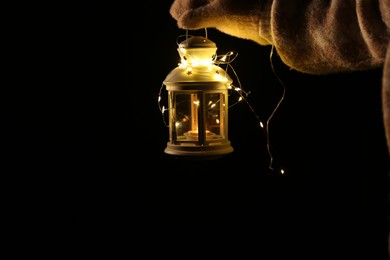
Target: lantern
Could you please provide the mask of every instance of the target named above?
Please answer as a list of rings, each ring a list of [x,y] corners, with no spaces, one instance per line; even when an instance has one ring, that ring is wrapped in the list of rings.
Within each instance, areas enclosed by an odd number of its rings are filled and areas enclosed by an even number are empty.
[[[169,73],[163,82],[168,93],[169,140],[164,152],[175,156],[193,159],[214,159],[219,158],[234,151],[228,138],[228,89],[232,81],[225,70],[215,64],[214,60],[217,48],[215,43],[204,37],[200,36],[188,36],[185,40],[178,45],[178,51],[181,58],[181,63]]]

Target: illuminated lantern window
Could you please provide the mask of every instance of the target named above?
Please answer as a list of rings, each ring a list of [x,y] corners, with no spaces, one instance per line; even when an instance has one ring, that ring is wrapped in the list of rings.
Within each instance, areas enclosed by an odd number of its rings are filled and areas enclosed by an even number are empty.
[[[188,36],[184,41],[179,44],[178,51],[181,58],[181,63],[169,73],[163,82],[168,92],[169,130],[169,140],[164,152],[171,155],[193,159],[214,159],[219,158],[234,151],[228,139],[228,89],[232,81],[226,71],[220,67],[214,64],[214,60],[217,48],[215,43],[204,37],[198,36]]]

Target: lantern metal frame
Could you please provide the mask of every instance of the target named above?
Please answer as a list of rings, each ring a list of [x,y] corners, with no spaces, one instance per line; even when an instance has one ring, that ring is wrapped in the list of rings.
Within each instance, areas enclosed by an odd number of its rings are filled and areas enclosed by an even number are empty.
[[[216,159],[230,153],[234,150],[228,138],[228,90],[232,80],[224,69],[216,65],[213,61],[216,56],[216,52],[217,48],[215,43],[204,37],[200,36],[188,36],[184,41],[179,44],[178,50],[182,63],[168,74],[163,82],[168,93],[169,135],[169,140],[164,152],[168,154],[183,158],[196,159]]]

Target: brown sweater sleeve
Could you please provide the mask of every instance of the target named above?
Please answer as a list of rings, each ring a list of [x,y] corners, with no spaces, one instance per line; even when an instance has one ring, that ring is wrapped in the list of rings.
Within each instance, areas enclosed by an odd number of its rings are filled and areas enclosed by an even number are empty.
[[[385,134],[387,141],[387,146],[390,154],[390,0],[356,0],[328,1],[296,1],[270,0],[265,6],[264,12],[261,16],[259,27],[259,34],[270,44],[274,45],[281,59],[289,66],[298,71],[313,74],[326,74],[347,71],[356,71],[383,67],[382,90],[382,106]]]
[[[265,8],[260,16],[259,34],[270,44],[274,45],[278,53],[284,62],[293,69],[303,72],[314,74],[324,74],[345,71],[352,71],[368,69],[382,66],[385,60],[386,52],[390,36],[390,0],[367,0],[319,1],[298,1],[270,0],[265,4]]]

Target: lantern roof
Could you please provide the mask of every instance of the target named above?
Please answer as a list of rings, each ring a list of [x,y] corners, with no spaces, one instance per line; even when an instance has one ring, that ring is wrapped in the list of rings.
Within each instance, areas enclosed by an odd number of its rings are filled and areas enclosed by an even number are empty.
[[[191,36],[179,44],[178,50],[182,63],[168,74],[164,82],[164,84],[171,89],[175,86],[181,86],[194,87],[192,86],[201,84],[203,88],[211,87],[212,88],[226,88],[228,84],[232,84],[232,80],[225,70],[214,64],[214,56],[215,58],[217,48],[214,42],[202,36]]]
[[[215,65],[211,65],[208,70],[206,70],[195,68],[189,71],[188,68],[178,67],[172,70],[167,76],[163,82],[169,89],[173,86],[185,86],[189,87],[198,86],[202,88],[208,88],[206,87],[215,88],[219,86],[218,88],[225,88],[233,82],[233,81],[227,73],[227,72],[220,67]]]
[[[202,36],[192,36],[188,38],[180,43],[179,46],[181,48],[215,48],[217,47],[215,43],[207,38],[206,38]]]

